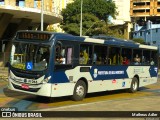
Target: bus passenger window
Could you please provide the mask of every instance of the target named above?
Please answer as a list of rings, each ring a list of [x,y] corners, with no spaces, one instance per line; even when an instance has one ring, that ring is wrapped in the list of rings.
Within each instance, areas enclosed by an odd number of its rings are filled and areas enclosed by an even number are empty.
[[[98,65],[102,64],[102,59],[99,55],[99,57],[97,57],[97,63]]]
[[[123,65],[130,65],[131,64],[132,56],[132,49],[128,48],[122,48],[122,53],[121,54],[123,58]]]
[[[79,63],[82,64],[87,64],[89,59],[88,55],[86,51],[86,50],[82,51],[80,53]]]
[[[116,65],[121,65],[123,61],[123,57],[121,56],[119,52],[115,54],[113,58],[113,64]]]
[[[128,65],[129,63],[129,61],[127,57],[123,57],[123,65]]]
[[[105,64],[109,64],[107,60],[105,59],[108,57],[107,54],[108,47],[107,46],[99,45],[95,45],[94,48],[94,54],[96,54],[96,60],[94,55],[94,64],[100,65]]]
[[[153,65],[158,65],[157,64],[158,58],[157,51],[151,51],[151,55],[150,64],[151,66],[151,61]],[[154,63],[155,64],[153,64],[153,63]]]
[[[111,57],[113,62],[111,63],[114,65],[122,65],[123,59],[123,58],[121,54],[121,49],[117,47],[111,47],[110,50],[110,56],[113,56]]]
[[[133,59],[134,57],[133,61],[134,65],[142,65],[142,60],[143,56],[142,53],[143,55],[142,49],[133,49]]]
[[[64,48],[64,46],[58,56],[56,56],[56,58],[55,63],[58,64],[71,64],[72,62],[72,48],[70,47]]]
[[[97,58],[97,54],[95,52],[93,55],[93,64],[96,64]]]
[[[106,56],[104,60],[104,64],[107,64],[111,65],[112,63],[111,59]]]
[[[55,64],[61,64],[59,65],[64,64],[66,65],[67,64],[72,64],[72,60],[73,48],[69,46],[71,45],[68,45],[63,41],[58,41],[55,47]]]
[[[151,58],[150,63],[150,65],[154,65],[155,64],[153,60],[153,58]]]
[[[150,52],[151,54],[150,50],[143,50],[142,63],[144,65],[150,65]]]
[[[91,45],[83,44],[80,46],[79,59],[79,64],[88,64],[92,63],[92,46]]]
[[[135,65],[140,65],[140,61],[141,61],[137,53],[135,58],[134,59],[135,64],[134,62]]]
[[[67,64],[71,64],[72,62],[72,48],[68,47],[67,50],[67,58],[66,56],[67,60]],[[64,58],[64,60],[65,60],[65,59]],[[65,65],[65,62],[64,63]]]
[[[84,64],[84,62],[85,60],[83,51],[80,51],[80,53],[79,57],[80,55],[79,60],[79,64]]]

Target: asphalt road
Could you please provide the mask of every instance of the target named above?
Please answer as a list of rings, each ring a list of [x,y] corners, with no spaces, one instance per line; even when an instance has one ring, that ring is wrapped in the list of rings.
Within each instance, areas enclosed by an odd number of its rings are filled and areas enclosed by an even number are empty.
[[[160,111],[160,79],[158,79],[158,83],[141,88],[139,89],[141,90],[135,93],[129,93],[125,90],[114,91],[104,92],[97,93],[87,94],[86,98],[82,101],[80,101],[76,102],[71,100],[70,97],[61,97],[52,99],[49,103],[46,98],[42,97],[42,98],[36,96],[18,92],[13,91],[6,89],[7,81],[3,79],[0,79],[0,107],[14,107],[18,108],[19,111]],[[97,118],[87,118],[90,119],[95,119],[97,120]],[[160,118],[157,118],[157,120],[160,120]],[[141,119],[143,118],[139,118],[137,119]],[[102,119],[104,118],[99,118]]]
[[[13,91],[7,89],[6,84],[7,86],[7,81],[3,80],[0,80],[1,81],[0,86],[0,106],[3,107],[7,106],[8,107],[17,107],[19,111],[38,110],[53,110],[62,107],[64,108],[66,106],[79,106],[87,104],[93,104],[97,103],[121,101],[126,101],[136,99],[141,99],[146,97],[149,99],[155,97],[159,97],[160,95],[160,78],[157,83],[152,85],[147,86],[139,89],[141,90],[135,93],[129,93],[125,90],[112,91],[104,92],[97,93],[87,94],[86,98],[82,101],[80,101],[76,102],[71,100],[70,97],[65,97],[53,98],[50,102],[44,97],[39,97],[32,95],[27,94]],[[111,109],[108,107],[104,108],[106,109],[99,108],[98,110],[117,110],[112,107]],[[87,108],[86,110],[95,110],[93,109]],[[157,109],[152,109],[155,110]]]

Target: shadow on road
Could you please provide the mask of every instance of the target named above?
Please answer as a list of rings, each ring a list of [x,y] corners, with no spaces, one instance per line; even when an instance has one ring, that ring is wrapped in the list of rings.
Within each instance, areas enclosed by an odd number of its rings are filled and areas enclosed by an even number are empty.
[[[70,96],[62,97],[53,98],[40,96],[34,95],[29,94],[15,91],[9,90],[8,88],[4,88],[3,90],[4,94],[8,97],[10,97],[20,100],[24,100],[33,102],[38,103],[46,103],[44,104],[52,103],[56,103],[66,101],[71,101],[71,100]],[[86,95],[86,98],[99,97],[109,95],[114,95],[123,93],[127,93],[129,92],[125,89],[126,90],[118,90],[110,91],[100,92],[94,93],[90,93]],[[146,87],[141,87],[143,88],[138,89],[142,91],[145,90],[150,89]]]

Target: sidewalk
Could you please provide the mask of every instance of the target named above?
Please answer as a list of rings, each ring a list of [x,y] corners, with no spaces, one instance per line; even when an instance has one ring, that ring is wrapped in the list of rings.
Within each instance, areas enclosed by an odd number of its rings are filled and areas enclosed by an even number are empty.
[[[0,67],[0,79],[7,79],[8,77],[8,68],[6,67]]]

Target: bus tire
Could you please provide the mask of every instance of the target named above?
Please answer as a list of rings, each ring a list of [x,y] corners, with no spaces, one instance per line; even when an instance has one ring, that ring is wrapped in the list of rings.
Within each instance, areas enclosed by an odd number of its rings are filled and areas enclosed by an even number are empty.
[[[132,80],[130,89],[129,90],[130,93],[133,93],[137,91],[139,86],[138,80],[135,76]]]
[[[83,100],[85,98],[87,90],[86,92],[86,83],[83,81],[81,80],[77,82],[75,86],[73,94],[71,98],[73,99],[71,100],[78,101]]]

